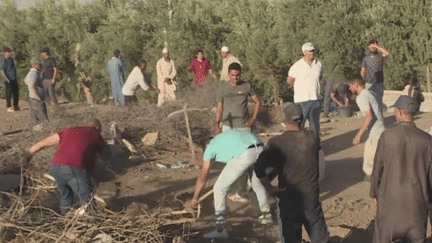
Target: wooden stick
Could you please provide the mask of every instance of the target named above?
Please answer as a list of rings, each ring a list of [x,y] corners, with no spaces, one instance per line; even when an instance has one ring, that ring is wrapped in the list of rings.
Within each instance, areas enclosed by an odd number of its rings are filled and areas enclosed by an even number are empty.
[[[211,195],[213,194],[213,189],[212,189],[203,195],[198,199],[198,203],[199,203],[207,198]],[[176,215],[185,214],[190,213],[190,210],[184,209],[183,210],[173,211],[172,210],[171,214]],[[198,211],[199,213],[199,210]]]
[[[136,153],[134,154],[138,153],[138,152],[135,147],[132,143],[125,139],[122,139],[122,141],[129,150],[132,153]]]
[[[191,132],[189,121],[189,118],[187,112],[187,108],[188,104],[186,103],[184,106],[184,111],[186,126],[188,135],[189,143],[189,144],[193,144]],[[195,161],[195,155],[194,151],[191,151],[192,157],[192,161],[196,162]]]

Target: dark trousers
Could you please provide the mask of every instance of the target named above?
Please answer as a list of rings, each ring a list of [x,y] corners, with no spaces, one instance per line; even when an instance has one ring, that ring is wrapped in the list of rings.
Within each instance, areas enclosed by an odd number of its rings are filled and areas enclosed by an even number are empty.
[[[304,225],[312,243],[329,243],[329,234],[326,222],[324,216],[321,203],[318,196],[314,197],[305,197],[296,193],[282,193],[278,199],[276,212],[280,234],[282,239],[282,243],[302,243],[302,225]]]
[[[321,109],[321,101],[319,100],[314,100],[312,101],[300,102],[296,104],[299,104],[302,110],[303,119],[302,120],[301,127],[304,128],[305,123],[306,119],[308,119],[310,124],[310,128],[309,129],[311,130],[319,136],[320,136],[320,126],[319,122]]]
[[[53,105],[57,105],[57,101],[55,93],[54,85],[52,83],[52,79],[44,79],[43,81],[43,85],[46,92],[46,100],[49,104]]]
[[[12,95],[13,97],[13,104],[14,108],[16,108],[18,107],[19,99],[19,89],[18,82],[15,80],[10,80],[10,82],[5,84],[6,99],[7,107],[8,108],[12,106],[11,103]]]
[[[31,117],[31,125],[35,125],[46,120],[48,120],[46,106],[44,101],[40,101],[35,99],[29,98],[28,101],[30,109]]]
[[[96,205],[92,197],[92,187],[89,175],[84,171],[80,169],[74,167],[63,165],[53,165],[51,168],[51,173],[55,179],[57,183],[58,189],[60,193],[60,210],[61,214],[67,213],[70,208],[73,204],[74,197],[85,203],[90,203],[90,208],[96,209]]]
[[[137,97],[133,95],[133,96],[124,95],[125,105],[133,105],[138,103],[138,101]]]

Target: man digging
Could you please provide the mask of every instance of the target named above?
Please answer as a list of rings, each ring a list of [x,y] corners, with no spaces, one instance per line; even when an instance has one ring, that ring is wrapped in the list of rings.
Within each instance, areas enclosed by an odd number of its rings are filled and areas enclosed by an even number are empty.
[[[229,238],[226,228],[227,221],[226,210],[226,200],[228,191],[230,187],[242,174],[247,173],[251,176],[252,188],[256,194],[262,214],[259,219],[262,224],[267,224],[272,222],[269,204],[265,189],[253,171],[253,165],[257,159],[263,148],[263,143],[254,135],[248,132],[236,130],[229,130],[218,135],[210,141],[209,139],[203,142],[205,149],[202,166],[197,180],[194,194],[190,204],[192,208],[196,207],[198,203],[199,197],[206,183],[210,168],[210,162],[217,162],[226,164],[214,186],[214,196],[216,223],[216,229],[208,233],[204,234],[203,238]],[[192,144],[191,148],[194,154],[197,150]]]
[[[94,169],[97,156],[103,152],[105,146],[105,142],[101,135],[101,122],[97,119],[92,119],[86,122],[85,126],[79,127],[70,127],[62,130],[41,140],[30,147],[27,157],[27,162],[35,154],[43,148],[51,146],[58,146],[52,162],[51,173],[55,179],[60,193],[60,213],[64,215],[68,212],[69,208],[72,206],[74,197],[78,197],[81,201],[88,204],[88,208],[92,209],[96,209],[96,205],[92,195],[93,190],[90,180]]]

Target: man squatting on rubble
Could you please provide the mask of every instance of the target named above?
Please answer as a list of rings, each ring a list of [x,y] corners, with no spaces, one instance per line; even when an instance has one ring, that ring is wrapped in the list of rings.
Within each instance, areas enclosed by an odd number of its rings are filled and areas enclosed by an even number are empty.
[[[101,122],[97,119],[90,119],[84,126],[78,127],[70,127],[62,130],[41,140],[30,147],[26,158],[28,162],[33,155],[45,147],[54,146],[58,146],[52,161],[51,172],[56,181],[60,194],[60,214],[66,214],[73,203],[74,196],[84,203],[89,203],[88,206],[91,209],[96,209],[96,205],[92,195],[93,188],[90,179],[93,173],[97,156],[101,154],[105,147],[105,142],[101,135]]]

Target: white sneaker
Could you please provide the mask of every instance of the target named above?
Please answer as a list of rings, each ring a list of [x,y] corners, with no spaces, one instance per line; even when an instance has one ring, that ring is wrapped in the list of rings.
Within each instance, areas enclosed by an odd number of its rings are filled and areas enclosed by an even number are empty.
[[[257,218],[259,219],[257,219],[259,223],[263,225],[272,224],[273,222],[272,215],[269,213],[266,213],[262,214],[262,215]]]
[[[214,230],[203,235],[203,238],[211,239],[215,238],[224,239],[228,239],[229,237],[229,236],[226,229],[223,229],[222,232],[220,232],[216,229],[214,229]]]

